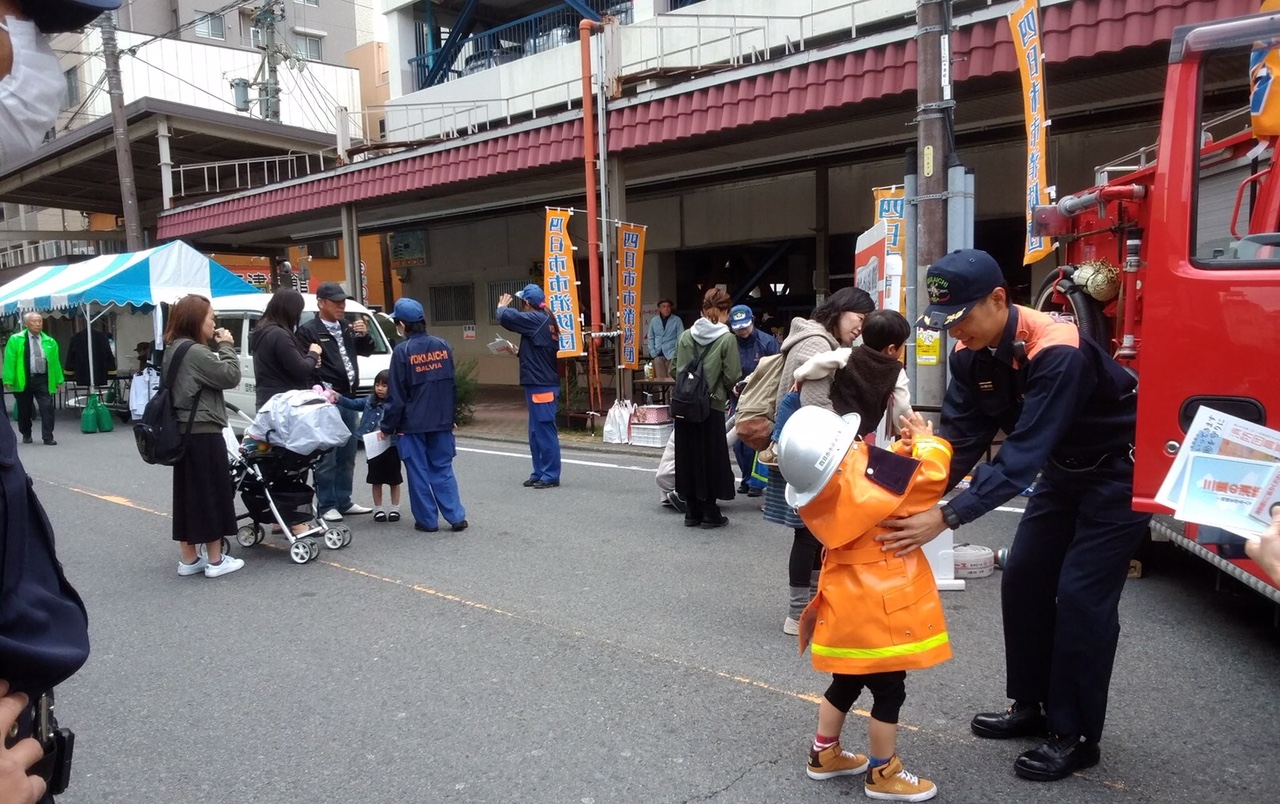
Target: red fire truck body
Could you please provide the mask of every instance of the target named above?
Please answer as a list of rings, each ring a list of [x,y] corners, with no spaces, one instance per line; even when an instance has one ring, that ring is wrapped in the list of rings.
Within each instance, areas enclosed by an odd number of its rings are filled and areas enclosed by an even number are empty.
[[[1058,236],[1063,267],[1047,279],[1033,302],[1042,309],[1069,311],[1090,338],[1113,345],[1116,358],[1139,374],[1134,503],[1136,509],[1169,514],[1154,498],[1201,404],[1261,424],[1280,429],[1280,209],[1280,163],[1269,138],[1254,136],[1248,111],[1215,117],[1206,112],[1207,74],[1236,67],[1248,74],[1251,53],[1280,45],[1280,13],[1260,15],[1177,29],[1173,38],[1158,145],[1099,170],[1099,186],[1037,210],[1037,229]],[[1172,540],[1280,603],[1280,590],[1245,556],[1240,539],[1157,515],[1153,536]],[[1255,82],[1254,103],[1265,103]]]

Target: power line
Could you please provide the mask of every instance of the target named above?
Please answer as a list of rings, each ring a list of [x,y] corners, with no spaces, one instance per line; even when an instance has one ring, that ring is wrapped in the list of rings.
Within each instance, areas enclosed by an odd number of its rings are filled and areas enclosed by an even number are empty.
[[[136,61],[161,73],[167,75],[192,88],[202,93],[234,107],[234,103],[195,84],[175,74],[144,60],[135,53],[129,53]]]

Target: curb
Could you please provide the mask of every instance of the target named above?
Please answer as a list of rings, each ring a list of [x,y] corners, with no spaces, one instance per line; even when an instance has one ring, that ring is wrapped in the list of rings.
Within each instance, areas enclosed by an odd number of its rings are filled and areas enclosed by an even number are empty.
[[[561,439],[561,450],[575,450],[602,454],[623,455],[638,457],[647,457],[656,460],[660,458],[662,453],[661,449],[614,444],[606,444],[601,441],[587,441],[583,442]],[[460,437],[477,440],[508,444],[516,444],[527,447],[528,443],[525,438],[484,432],[469,432],[464,428],[457,433]]]

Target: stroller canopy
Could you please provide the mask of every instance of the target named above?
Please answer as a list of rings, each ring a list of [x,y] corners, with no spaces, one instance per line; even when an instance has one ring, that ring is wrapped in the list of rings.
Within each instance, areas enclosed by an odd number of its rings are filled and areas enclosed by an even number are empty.
[[[174,302],[186,294],[194,293],[210,297],[259,292],[256,288],[183,242],[176,241],[151,249],[130,253],[99,256],[80,263],[40,267],[0,287],[0,314],[65,310],[90,305],[132,306],[144,309],[152,308],[163,302]]]

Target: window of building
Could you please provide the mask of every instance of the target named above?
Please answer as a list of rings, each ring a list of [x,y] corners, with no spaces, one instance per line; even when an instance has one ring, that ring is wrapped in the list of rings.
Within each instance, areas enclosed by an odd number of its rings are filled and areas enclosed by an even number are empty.
[[[321,61],[323,57],[322,45],[323,37],[300,35],[297,38],[297,48],[300,55],[307,59],[315,61]]]
[[[260,49],[264,48],[264,39],[262,29],[256,26],[252,26],[249,31],[250,43],[252,47]]]
[[[214,39],[225,40],[225,25],[223,17],[219,15],[206,13],[201,16],[197,17],[195,24],[195,32],[197,37]]]
[[[517,279],[489,282],[488,287],[489,324],[498,324],[496,316],[499,299],[505,294],[513,295],[522,289],[529,281]]]
[[[65,71],[64,74],[66,85],[66,92],[64,100],[64,108],[70,108],[79,104],[81,99],[79,71],[78,65]]]
[[[474,285],[470,284],[432,286],[428,288],[429,323],[433,325],[462,325],[475,323],[474,304]]]
[[[310,242],[305,245],[306,253],[310,258],[336,259],[339,255],[339,241],[335,239],[315,241]]]
[[[294,0],[295,3],[307,6],[314,7],[318,7],[319,3],[319,0]]]

